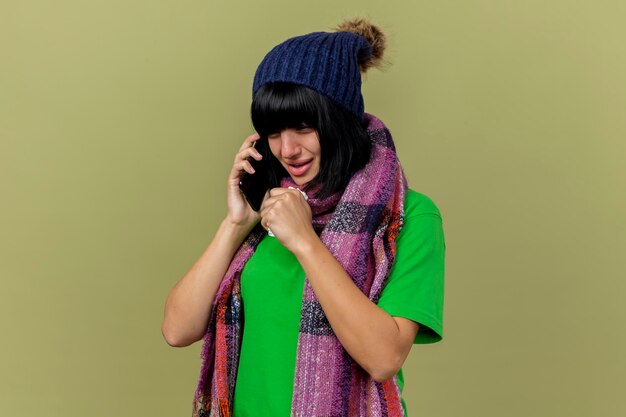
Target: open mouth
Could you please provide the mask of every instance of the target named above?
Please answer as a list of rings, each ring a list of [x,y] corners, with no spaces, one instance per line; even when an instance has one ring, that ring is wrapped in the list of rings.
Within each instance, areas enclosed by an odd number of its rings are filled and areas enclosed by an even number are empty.
[[[301,176],[305,174],[309,169],[312,164],[313,160],[311,158],[311,160],[299,162],[298,163],[288,164],[287,169],[290,174],[294,176]]]

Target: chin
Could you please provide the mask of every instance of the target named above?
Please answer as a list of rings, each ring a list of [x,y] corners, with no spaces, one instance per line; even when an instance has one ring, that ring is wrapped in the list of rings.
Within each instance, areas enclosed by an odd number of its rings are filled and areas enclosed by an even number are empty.
[[[298,179],[292,178],[292,179],[298,186],[302,186],[306,185],[309,181],[309,180]]]

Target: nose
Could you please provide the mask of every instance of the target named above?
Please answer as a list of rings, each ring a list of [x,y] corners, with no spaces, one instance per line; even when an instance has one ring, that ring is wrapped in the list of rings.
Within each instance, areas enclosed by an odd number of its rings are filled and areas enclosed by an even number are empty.
[[[298,155],[300,151],[300,147],[297,138],[290,129],[286,129],[281,132],[281,155],[285,158],[292,158]]]

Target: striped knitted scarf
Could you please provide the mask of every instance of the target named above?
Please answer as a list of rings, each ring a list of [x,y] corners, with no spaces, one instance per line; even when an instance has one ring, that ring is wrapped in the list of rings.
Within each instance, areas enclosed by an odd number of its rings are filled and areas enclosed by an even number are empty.
[[[395,257],[395,240],[403,224],[403,207],[407,184],[396,154],[392,137],[383,122],[366,113],[367,131],[373,145],[371,159],[363,169],[354,174],[344,191],[323,199],[309,198],[308,202],[312,208],[314,229],[321,231],[321,240],[367,297],[377,304]],[[309,282],[305,279],[298,343],[291,416],[304,417],[337,416],[385,416],[392,417],[404,415],[396,376],[382,383],[375,381],[348,355],[335,335]],[[243,326],[243,314],[240,283],[241,271],[266,232],[261,226],[257,225],[235,254],[216,294],[201,354],[202,362],[201,373],[194,399],[193,417],[232,417],[234,388],[236,381]],[[282,186],[294,185],[289,177],[283,181]]]

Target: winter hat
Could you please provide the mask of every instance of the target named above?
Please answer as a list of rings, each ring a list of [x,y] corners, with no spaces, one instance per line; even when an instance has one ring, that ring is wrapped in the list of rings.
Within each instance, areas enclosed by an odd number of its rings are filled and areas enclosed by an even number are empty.
[[[291,38],[276,46],[268,53],[260,64],[255,74],[253,86],[253,96],[262,85],[273,82],[290,82],[308,87],[328,97],[356,115],[359,119],[363,118],[364,104],[361,92],[361,72],[366,72],[368,68],[380,65],[386,44],[385,36],[379,28],[365,19],[361,18],[342,22],[334,32],[316,32]]]

